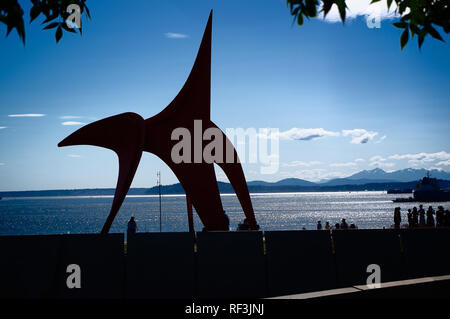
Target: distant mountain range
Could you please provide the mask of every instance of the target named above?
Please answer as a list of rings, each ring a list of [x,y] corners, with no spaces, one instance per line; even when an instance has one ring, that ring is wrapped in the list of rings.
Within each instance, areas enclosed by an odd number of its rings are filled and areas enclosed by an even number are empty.
[[[361,185],[369,183],[384,183],[417,181],[424,177],[429,172],[431,177],[444,180],[450,180],[450,173],[445,171],[433,170],[417,169],[409,168],[391,172],[387,172],[380,168],[376,168],[371,170],[364,170],[345,178],[334,179],[322,182],[319,184],[331,186],[340,185],[348,185],[350,184]]]
[[[431,177],[437,178],[442,188],[450,188],[450,172],[436,170],[414,169],[410,168],[391,172],[387,172],[379,168],[371,170],[364,170],[345,178],[341,178],[324,181],[316,183],[301,179],[291,178],[284,179],[277,182],[255,181],[250,181],[247,183],[250,192],[255,193],[280,192],[299,192],[322,191],[350,191],[373,190],[404,189],[413,189],[418,181],[429,172]],[[107,188],[105,189],[85,189],[63,190],[25,191],[4,192],[0,192],[0,197],[66,196],[83,196],[114,195],[115,188]],[[184,191],[180,183],[169,185],[164,185],[160,187],[163,194],[183,194]],[[150,188],[133,188],[129,190],[128,195],[149,195],[158,194],[158,187]],[[219,189],[221,193],[233,193],[233,187],[228,183],[222,182],[218,182]]]

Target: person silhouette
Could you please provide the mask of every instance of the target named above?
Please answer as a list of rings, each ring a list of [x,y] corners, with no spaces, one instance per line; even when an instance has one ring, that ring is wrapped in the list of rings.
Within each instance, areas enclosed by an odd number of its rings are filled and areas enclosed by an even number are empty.
[[[408,209],[407,218],[408,220],[408,224],[409,228],[413,228],[414,224],[413,216],[412,213],[411,209]]]
[[[396,207],[394,210],[394,225],[395,229],[399,229],[400,228],[401,218],[401,214],[400,207]]]
[[[419,225],[422,227],[426,226],[425,225],[425,210],[423,209],[423,205],[419,205],[419,211],[418,209],[419,219]]]
[[[435,213],[432,207],[433,206],[429,206],[429,207],[426,213],[427,217],[426,219],[426,223],[427,227],[433,227],[433,229],[435,225],[434,216],[433,216]]]
[[[419,214],[417,210],[417,207],[414,206],[412,211],[413,221],[413,227],[417,227],[418,225],[418,214]]]
[[[443,206],[438,206],[438,210],[436,212],[436,227],[440,227],[444,226],[444,210]]]
[[[317,223],[317,230],[322,230],[322,225],[320,219]]]
[[[137,231],[137,225],[134,216],[131,216],[131,217],[128,223],[127,228],[127,236],[132,235],[134,235]]]

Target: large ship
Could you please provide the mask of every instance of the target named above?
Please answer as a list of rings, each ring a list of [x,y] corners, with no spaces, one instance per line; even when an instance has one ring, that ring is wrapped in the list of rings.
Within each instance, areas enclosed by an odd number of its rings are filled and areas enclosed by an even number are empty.
[[[413,196],[416,201],[427,202],[433,202],[450,201],[450,190],[443,190],[439,187],[438,180],[429,176],[428,172],[427,175],[421,180],[419,184],[417,184],[415,189],[413,192]]]
[[[418,183],[413,191],[413,197],[405,198],[398,198],[392,201],[397,202],[406,202],[410,201],[421,202],[441,202],[450,201],[450,190],[442,190],[439,185],[438,180],[435,178],[430,177],[429,173],[426,174],[428,175],[421,179],[419,183]]]

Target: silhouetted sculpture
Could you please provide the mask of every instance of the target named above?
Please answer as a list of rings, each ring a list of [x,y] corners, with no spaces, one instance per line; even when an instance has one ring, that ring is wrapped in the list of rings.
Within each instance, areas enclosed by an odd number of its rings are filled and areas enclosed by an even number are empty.
[[[214,162],[222,168],[234,189],[247,219],[250,230],[259,229],[255,217],[244,174],[236,151],[229,140],[222,131],[223,160],[208,162],[202,157],[198,158],[198,150],[194,142],[189,154],[194,156],[194,160],[176,163],[172,159],[172,149],[179,140],[173,140],[172,135],[176,128],[186,128],[192,136],[200,133],[203,138],[205,131],[210,128],[219,129],[210,119],[211,42],[212,20],[212,11],[211,11],[198,53],[194,65],[186,82],[181,90],[172,102],[158,114],[146,120],[134,113],[125,113],[110,117],[87,125],[75,132],[58,144],[58,146],[79,145],[93,145],[107,148],[116,152],[119,158],[119,174],[114,199],[110,213],[102,229],[102,233],[107,233],[129,189],[139,163],[143,151],[153,153],[163,160],[172,170],[179,180],[185,191],[188,201],[188,211],[190,203],[194,206],[206,230],[228,230],[228,220],[223,209],[214,168]],[[207,144],[202,137],[200,154]],[[200,132],[195,124],[197,120],[201,120]]]

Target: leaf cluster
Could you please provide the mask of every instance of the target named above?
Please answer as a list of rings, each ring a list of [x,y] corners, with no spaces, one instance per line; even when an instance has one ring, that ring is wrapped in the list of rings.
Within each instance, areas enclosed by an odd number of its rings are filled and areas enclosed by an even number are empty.
[[[78,5],[80,9],[80,17],[84,14],[90,19],[91,17],[89,10],[85,3],[87,0],[30,0],[33,5],[30,10],[30,23],[40,16],[44,18],[42,24],[44,30],[56,29],[55,34],[56,42],[59,42],[63,35],[64,31],[72,33],[76,33],[78,31],[82,35],[82,24],[76,28],[70,28],[66,22],[72,12],[67,12],[67,8],[72,4]],[[25,44],[24,12],[17,0],[0,0],[0,22],[4,23],[7,27],[7,37],[14,28],[16,30],[23,43]]]
[[[402,50],[408,42],[411,37],[417,36],[419,50],[421,48],[425,38],[428,35],[440,41],[444,41],[440,32],[435,28],[441,28],[447,35],[450,31],[450,0],[385,0],[388,8],[391,9],[392,3],[396,4],[395,12],[400,16],[400,20],[393,23],[394,26],[403,30],[400,37],[400,45]],[[345,23],[347,6],[345,0],[287,0],[287,4],[294,19],[298,25],[303,25],[305,18],[316,18],[321,11],[325,18],[335,4],[337,6],[342,22]],[[382,1],[383,0],[372,0],[371,4]]]

